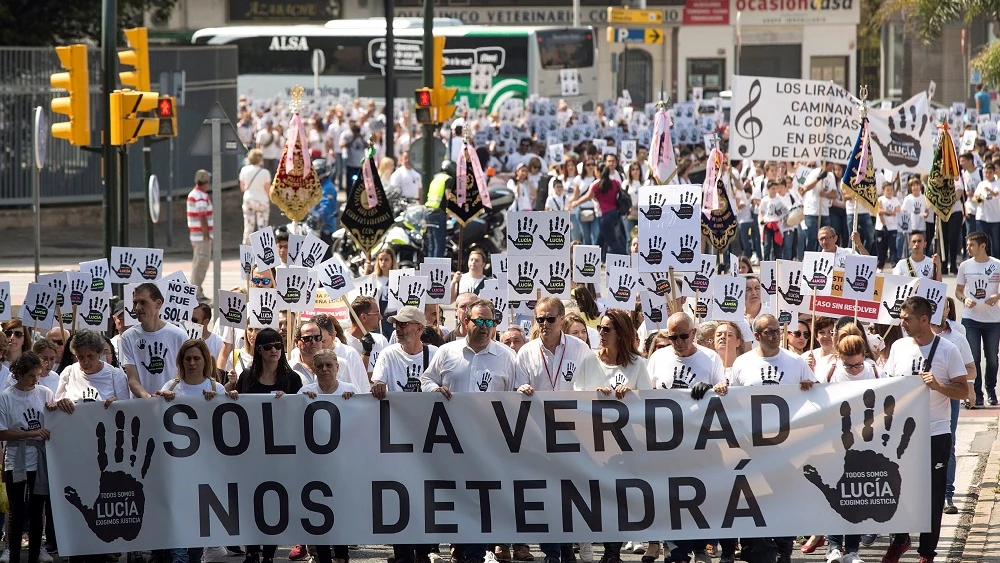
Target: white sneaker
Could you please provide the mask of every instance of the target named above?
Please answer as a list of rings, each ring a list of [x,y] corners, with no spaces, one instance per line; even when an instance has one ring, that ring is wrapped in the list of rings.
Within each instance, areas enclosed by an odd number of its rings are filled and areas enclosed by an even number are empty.
[[[632,543],[632,547],[631,551],[635,554],[644,554],[646,551],[646,543],[642,541],[634,541],[630,543]]]
[[[632,541],[628,541],[623,545],[622,550],[622,551],[626,551],[631,552],[633,547],[633,543]]]
[[[865,563],[863,559],[861,559],[857,552],[849,552],[842,557],[842,563]]]
[[[442,563],[443,559],[440,553],[435,552],[431,552],[428,556],[430,563]]]
[[[52,563],[54,558],[50,555],[44,547],[41,547],[39,553],[38,559],[39,563]]]
[[[584,563],[593,563],[594,559],[594,552],[592,543],[587,542],[585,543],[581,543],[579,552],[580,558]]]
[[[10,555],[9,551],[10,550],[4,549],[2,554],[0,554],[0,563],[9,563],[10,559]]]
[[[224,561],[228,555],[228,551],[223,547],[209,547],[204,549],[202,559],[203,563],[216,563]]]
[[[841,550],[836,548],[832,548],[826,556],[827,563],[843,563],[843,554]]]

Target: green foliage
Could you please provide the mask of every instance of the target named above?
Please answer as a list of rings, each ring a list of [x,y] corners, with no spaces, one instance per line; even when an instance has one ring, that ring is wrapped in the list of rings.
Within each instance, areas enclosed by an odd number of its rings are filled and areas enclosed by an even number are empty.
[[[54,46],[89,40],[100,44],[101,34],[102,0],[3,0],[0,4],[0,46]],[[167,19],[178,0],[117,0],[117,17],[119,29],[142,25],[144,10],[156,20]]]
[[[975,56],[971,62],[973,67],[981,72],[983,82],[986,87],[995,89],[1000,86],[1000,41],[986,46]]]

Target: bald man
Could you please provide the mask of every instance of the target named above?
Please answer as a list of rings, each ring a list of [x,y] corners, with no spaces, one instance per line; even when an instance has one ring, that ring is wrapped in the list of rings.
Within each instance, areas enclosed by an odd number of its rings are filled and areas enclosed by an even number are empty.
[[[723,361],[717,353],[695,342],[695,332],[693,320],[685,313],[679,312],[671,315],[667,321],[667,337],[672,344],[658,350],[650,356],[647,368],[653,387],[665,389],[690,389],[692,397],[698,400],[704,397],[705,393],[715,385],[725,383],[725,370]]]

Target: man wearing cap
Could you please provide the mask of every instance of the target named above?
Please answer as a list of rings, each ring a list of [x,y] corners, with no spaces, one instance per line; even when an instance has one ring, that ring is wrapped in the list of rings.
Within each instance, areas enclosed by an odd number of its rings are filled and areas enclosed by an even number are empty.
[[[213,230],[213,209],[210,196],[207,191],[211,176],[208,171],[202,169],[195,172],[195,186],[187,196],[187,221],[193,252],[191,283],[197,287],[197,298],[200,302],[208,300],[203,292],[202,287],[210,261]]]
[[[416,306],[403,306],[389,320],[394,326],[397,343],[388,346],[379,354],[375,363],[371,389],[372,395],[379,399],[384,399],[388,391],[417,392],[421,390],[420,376],[424,373],[438,349],[434,346],[423,344],[420,336],[426,324],[426,317]]]

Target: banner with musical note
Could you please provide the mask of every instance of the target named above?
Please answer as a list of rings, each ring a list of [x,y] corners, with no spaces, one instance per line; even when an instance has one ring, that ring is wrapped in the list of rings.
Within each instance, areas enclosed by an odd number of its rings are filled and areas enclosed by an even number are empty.
[[[820,81],[744,76],[735,76],[733,84],[732,113],[735,117],[732,122],[730,132],[730,158],[734,160],[744,159],[796,161],[829,161],[844,164],[848,162],[860,125],[856,101],[847,90],[833,83]]]

